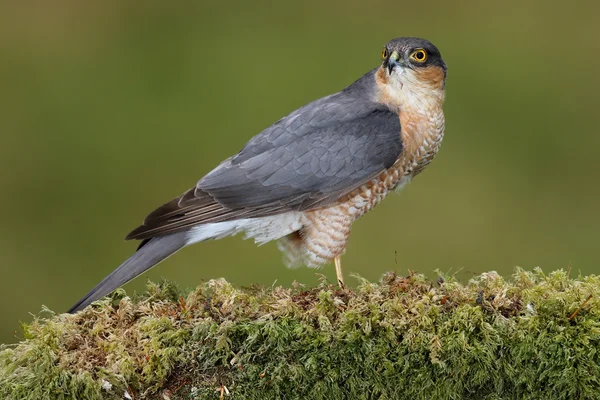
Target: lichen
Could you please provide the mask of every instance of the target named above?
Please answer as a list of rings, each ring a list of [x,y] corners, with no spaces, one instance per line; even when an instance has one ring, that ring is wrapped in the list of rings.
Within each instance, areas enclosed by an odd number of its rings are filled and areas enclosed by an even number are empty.
[[[539,269],[528,271],[517,269],[509,281],[490,271],[463,284],[445,275],[435,283],[418,274],[401,277],[389,272],[378,284],[359,279],[358,288],[341,290],[326,283],[310,289],[303,286],[237,289],[222,279],[206,282],[186,295],[170,283],[149,283],[147,293],[133,300],[120,290],[75,315],[58,314],[45,310],[24,328],[24,339],[16,345],[3,346],[0,351],[0,397],[7,399],[122,399],[125,393],[135,399],[217,399],[222,395],[242,399],[594,399],[600,398],[600,277],[594,276],[571,278],[562,270],[546,275]]]

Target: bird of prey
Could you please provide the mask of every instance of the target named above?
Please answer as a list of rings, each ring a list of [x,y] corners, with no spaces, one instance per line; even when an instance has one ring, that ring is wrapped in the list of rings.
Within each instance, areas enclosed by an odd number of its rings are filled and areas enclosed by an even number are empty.
[[[141,225],[125,238],[142,240],[138,250],[70,309],[71,314],[80,310],[151,268],[185,246],[211,239],[217,239],[243,232],[260,244],[276,240],[289,265],[319,266],[334,261],[339,285],[344,286],[340,258],[344,252],[353,222],[374,207],[389,193],[402,187],[430,163],[439,149],[444,133],[443,107],[447,68],[437,48],[427,40],[410,37],[392,39],[383,47],[381,64],[341,91],[309,103],[276,122],[251,139],[239,153],[227,159],[198,181],[194,187],[149,214]]]

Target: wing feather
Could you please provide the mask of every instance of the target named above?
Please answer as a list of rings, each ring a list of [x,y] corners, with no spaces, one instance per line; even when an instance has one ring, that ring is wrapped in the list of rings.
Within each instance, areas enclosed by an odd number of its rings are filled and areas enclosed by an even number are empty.
[[[128,235],[126,239],[146,239],[184,230],[195,225],[244,218],[262,217],[294,210],[306,210],[325,206],[336,201],[393,165],[403,150],[398,115],[365,96],[364,88],[367,75],[341,92],[313,102],[295,111],[251,139],[237,155],[226,160],[200,180],[195,187],[150,213],[141,225]]]

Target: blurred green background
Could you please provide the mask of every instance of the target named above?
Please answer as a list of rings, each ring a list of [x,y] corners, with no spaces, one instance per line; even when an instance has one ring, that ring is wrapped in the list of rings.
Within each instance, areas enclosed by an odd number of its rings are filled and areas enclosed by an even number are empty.
[[[121,240],[155,207],[183,192],[223,159],[238,151],[251,136],[305,103],[341,89],[378,64],[382,45],[396,36],[422,36],[436,43],[449,67],[446,107],[447,129],[443,148],[433,164],[398,196],[389,199],[355,225],[343,263],[345,274],[357,273],[373,281],[391,268],[405,274],[409,268],[435,277],[433,270],[458,271],[464,281],[475,273],[491,270],[510,275],[516,265],[529,268],[539,265],[548,271],[572,264],[574,273],[597,273],[600,262],[598,247],[600,175],[598,114],[600,81],[600,2],[505,2],[389,1],[217,2],[119,1],[83,2],[0,1],[0,208],[3,214],[0,226],[0,342],[15,342],[14,331],[44,305],[63,312],[134,251],[136,244]],[[209,278],[225,277],[236,285],[302,282],[313,286],[318,280],[313,269],[286,270],[274,243],[260,248],[238,237],[187,248],[126,287],[129,291],[143,289],[147,278],[165,277],[189,288]],[[332,266],[320,270],[334,281]]]

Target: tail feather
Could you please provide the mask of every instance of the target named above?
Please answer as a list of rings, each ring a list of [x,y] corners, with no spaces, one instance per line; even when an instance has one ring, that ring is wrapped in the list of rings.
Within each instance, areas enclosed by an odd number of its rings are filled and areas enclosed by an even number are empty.
[[[130,257],[112,272],[86,295],[67,311],[70,313],[74,313],[83,309],[93,302],[99,299],[143,273],[167,258],[182,248],[186,245],[186,232],[179,232],[170,235],[154,238],[145,243]]]

